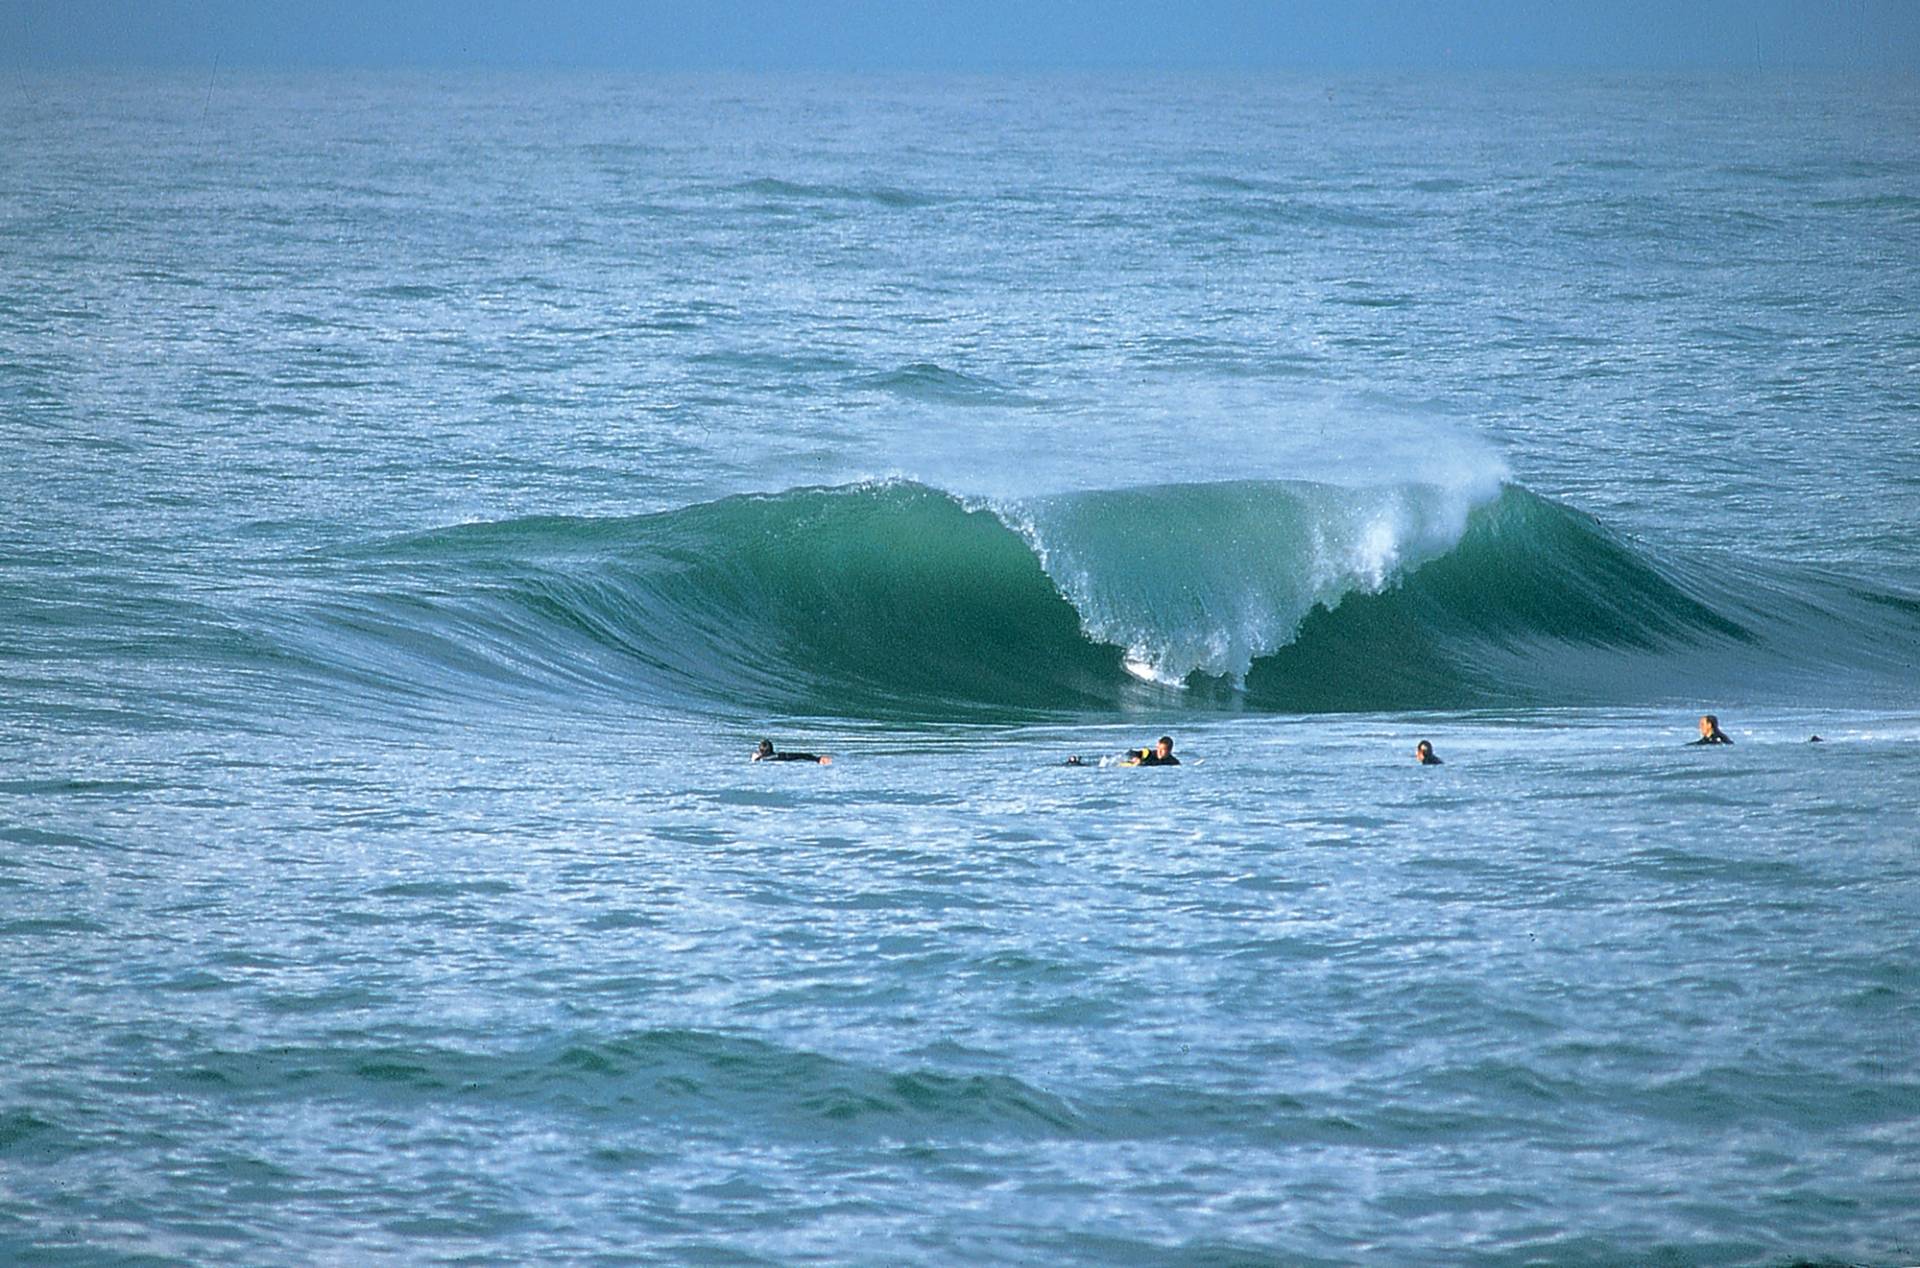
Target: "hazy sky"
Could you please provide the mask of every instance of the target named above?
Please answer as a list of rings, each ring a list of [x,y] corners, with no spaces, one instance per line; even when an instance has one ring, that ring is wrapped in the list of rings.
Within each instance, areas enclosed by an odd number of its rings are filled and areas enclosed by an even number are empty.
[[[256,65],[582,66],[663,69],[956,69],[1146,67],[1540,67],[1789,69],[1834,68],[1920,72],[1920,0],[1245,0],[472,0],[0,0],[0,63],[28,69],[86,64],[161,65]]]

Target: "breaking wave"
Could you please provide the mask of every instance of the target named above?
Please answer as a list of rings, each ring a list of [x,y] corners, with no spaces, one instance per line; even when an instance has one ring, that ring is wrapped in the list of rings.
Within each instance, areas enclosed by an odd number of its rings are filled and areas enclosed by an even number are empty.
[[[1362,489],[1286,480],[1177,484],[988,502],[910,482],[890,481],[739,496],[638,518],[530,518],[461,526],[378,544],[338,561],[337,583],[305,606],[291,635],[323,662],[408,691],[487,691],[499,684],[606,691],[676,707],[880,719],[976,719],[1166,706],[1321,711],[1649,703],[1745,688],[1778,696],[1909,671],[1917,625],[1912,601],[1749,569],[1737,574],[1657,557],[1582,513],[1511,484],[1478,493],[1422,483]]]

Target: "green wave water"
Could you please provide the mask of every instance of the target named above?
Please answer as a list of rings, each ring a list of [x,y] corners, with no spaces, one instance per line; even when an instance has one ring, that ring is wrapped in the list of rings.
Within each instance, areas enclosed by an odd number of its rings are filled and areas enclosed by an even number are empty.
[[[911,482],[895,481],[732,497],[646,517],[527,519],[457,527],[382,544],[359,557],[380,583],[315,609],[333,650],[430,690],[436,679],[480,676],[592,685],[671,706],[878,719],[964,720],[1173,706],[1315,712],[1641,702],[1765,680],[1776,693],[1807,672],[1875,674],[1874,631],[1912,624],[1895,602],[1850,618],[1809,578],[1785,592],[1755,569],[1738,577],[1657,558],[1584,514],[1510,484],[1487,494],[1420,483],[1363,489],[1285,480],[1169,485],[984,503]]]

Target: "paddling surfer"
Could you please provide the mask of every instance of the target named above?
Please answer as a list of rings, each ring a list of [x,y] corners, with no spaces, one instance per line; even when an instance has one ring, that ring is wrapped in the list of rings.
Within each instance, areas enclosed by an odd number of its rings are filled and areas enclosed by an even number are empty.
[[[1142,748],[1131,752],[1122,764],[1129,766],[1176,766],[1181,764],[1178,758],[1173,755],[1173,742],[1170,736],[1162,735],[1156,742],[1152,749]]]
[[[782,762],[808,762],[827,765],[832,763],[832,756],[795,751],[776,751],[771,740],[762,738],[759,742],[751,760],[755,762],[765,761]]]

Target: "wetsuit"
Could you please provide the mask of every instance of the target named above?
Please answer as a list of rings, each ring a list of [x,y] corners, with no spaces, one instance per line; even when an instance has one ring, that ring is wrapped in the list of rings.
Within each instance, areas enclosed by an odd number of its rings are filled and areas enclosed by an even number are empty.
[[[1140,750],[1137,757],[1128,764],[1140,766],[1175,766],[1180,765],[1179,759],[1171,754],[1164,758],[1159,757],[1154,750]]]
[[[777,752],[758,756],[753,760],[782,762],[797,761],[816,763],[820,761],[819,756],[809,753],[788,751],[790,752]]]
[[[1692,742],[1689,746],[1718,745],[1732,745],[1733,741],[1722,733],[1716,731],[1715,733]]]
[[[1421,765],[1436,765],[1445,764],[1435,753],[1429,752],[1419,758]]]

